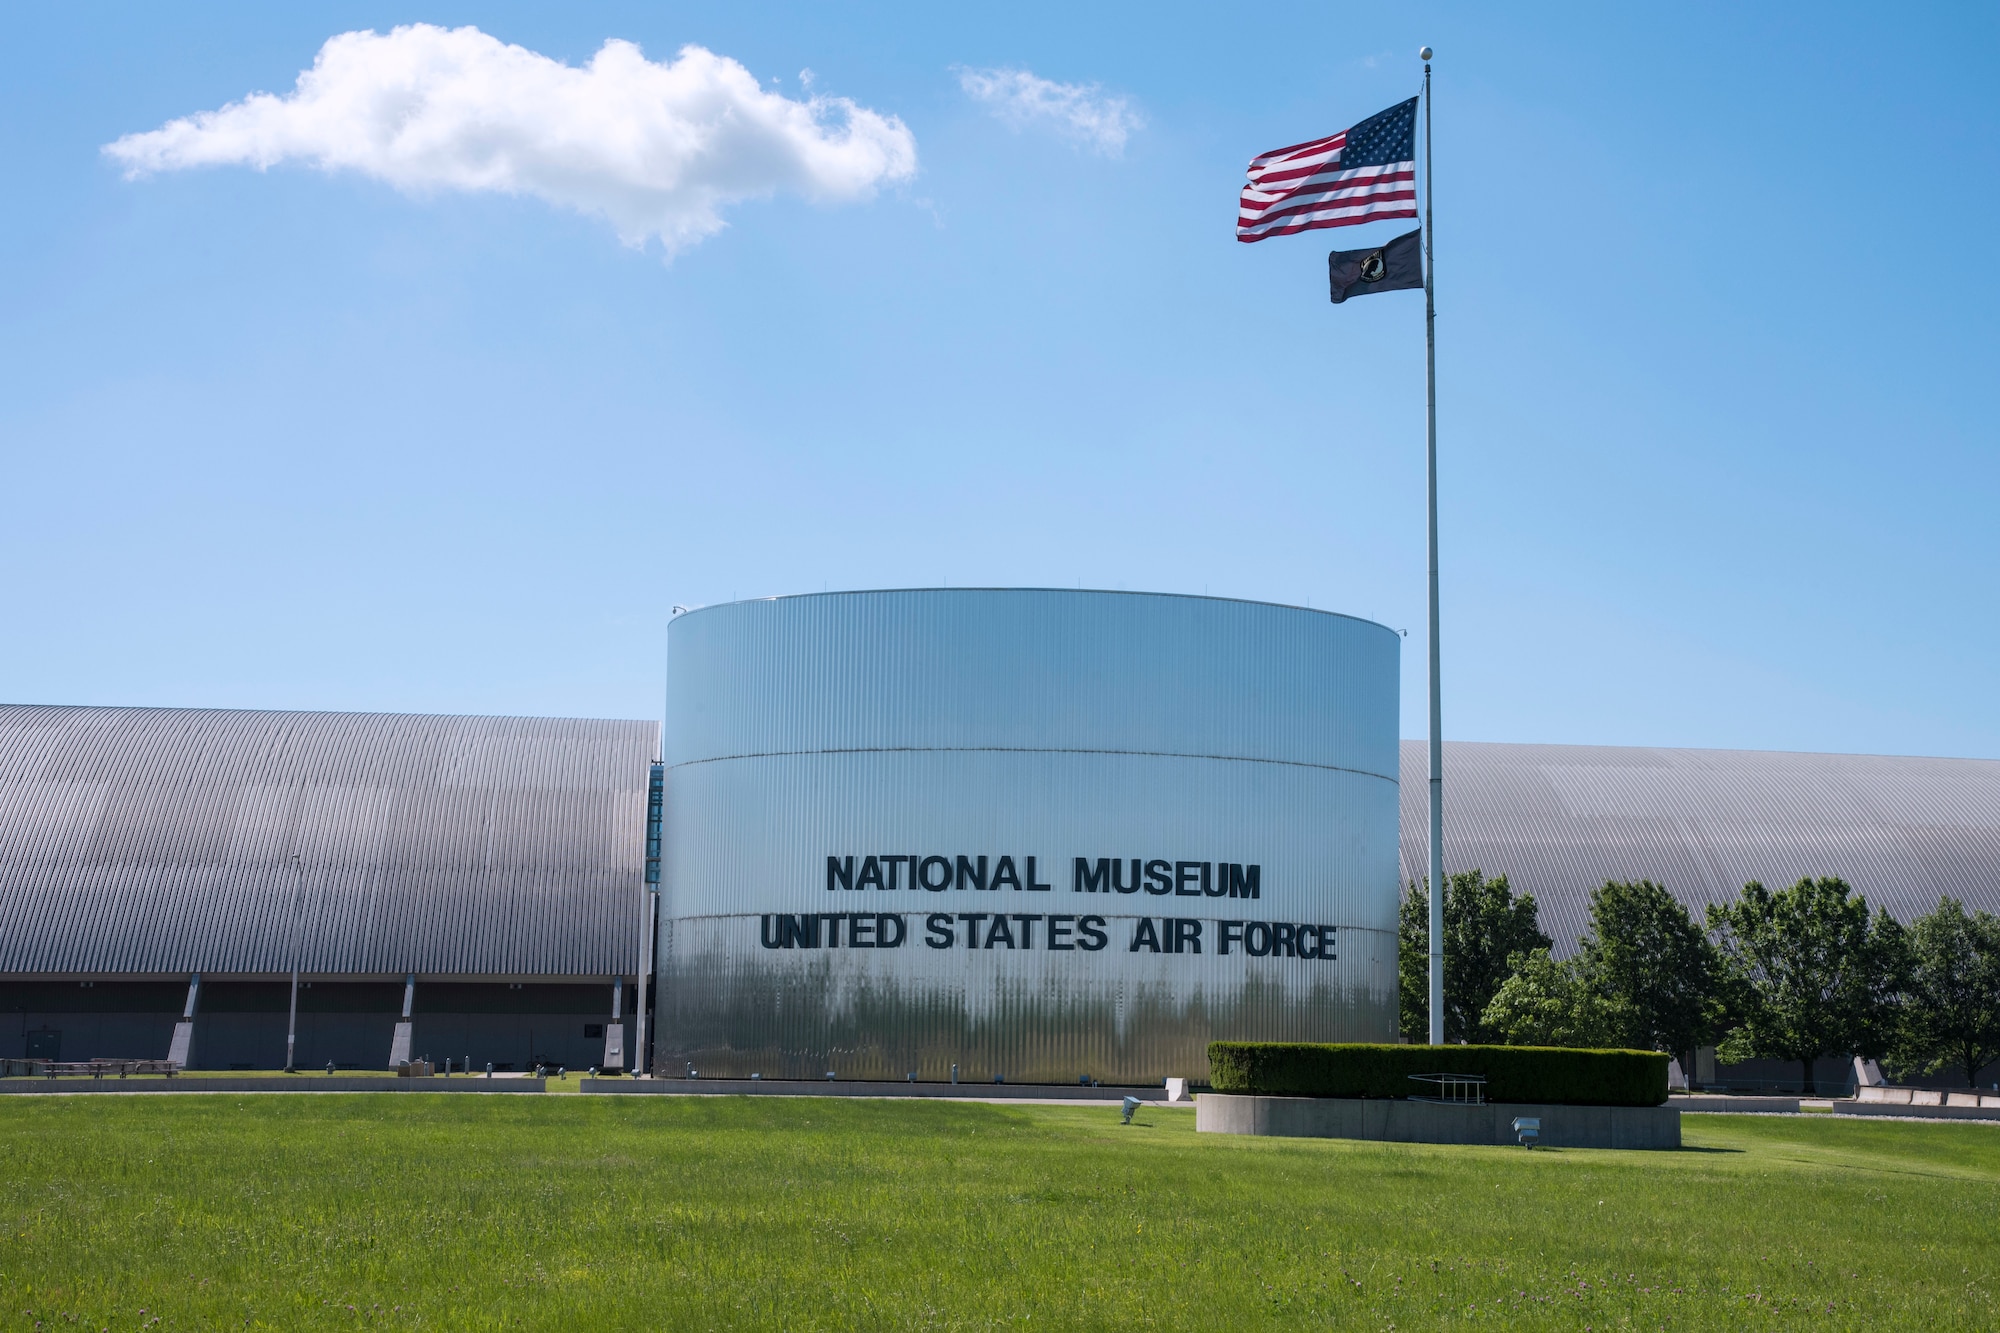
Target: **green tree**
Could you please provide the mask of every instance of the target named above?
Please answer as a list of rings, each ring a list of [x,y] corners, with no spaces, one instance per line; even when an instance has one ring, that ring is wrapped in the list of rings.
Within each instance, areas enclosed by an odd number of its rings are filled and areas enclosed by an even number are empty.
[[[1732,979],[1738,984],[1744,1020],[1723,1045],[1725,1060],[1755,1056],[1800,1062],[1806,1092],[1813,1091],[1813,1062],[1822,1055],[1853,1053],[1871,1056],[1885,1054],[1896,1032],[1897,1005],[1907,945],[1901,927],[1884,911],[1871,918],[1866,902],[1838,878],[1805,879],[1775,894],[1752,881],[1735,904],[1709,906],[1706,918]]]
[[[1909,931],[1910,962],[1902,1036],[1898,1052],[1904,1062],[1930,1073],[1954,1064],[1963,1069],[1968,1086],[1976,1081],[1980,1069],[2000,1057],[2000,919],[1984,911],[1967,914],[1961,902],[1945,896],[1934,911],[1913,921]]]
[[[1510,958],[1551,947],[1551,940],[1539,930],[1537,907],[1532,894],[1513,895],[1504,874],[1487,879],[1479,869],[1447,877],[1444,908],[1445,992],[1445,1038],[1447,1042],[1480,1042],[1498,1039],[1482,1024],[1485,1010],[1511,973]],[[1427,893],[1414,882],[1406,890],[1399,915],[1399,995],[1402,1032],[1412,1043],[1429,1040],[1428,1001],[1429,917]]]
[[[1605,1001],[1614,1045],[1666,1052],[1682,1060],[1684,1069],[1692,1073],[1695,1049],[1715,1039],[1725,1016],[1720,955],[1704,929],[1683,904],[1656,883],[1607,881],[1591,895],[1589,926],[1579,945],[1578,972]]]
[[[1413,881],[1407,884],[1399,906],[1398,948],[1399,1029],[1405,1041],[1421,1045],[1428,1042],[1428,902],[1424,885]]]
[[[1481,1017],[1484,1030],[1505,1044],[1600,1048],[1618,1044],[1617,1015],[1596,988],[1581,958],[1557,961],[1545,947],[1524,955],[1516,954],[1510,961],[1510,972]]]

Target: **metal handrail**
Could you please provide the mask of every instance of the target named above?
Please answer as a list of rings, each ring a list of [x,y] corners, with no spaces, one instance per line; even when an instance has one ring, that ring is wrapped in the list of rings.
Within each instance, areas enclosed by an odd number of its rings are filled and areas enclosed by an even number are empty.
[[[1453,1073],[1409,1074],[1410,1079],[1419,1083],[1437,1085],[1436,1095],[1411,1094],[1409,1100],[1458,1105],[1484,1105],[1484,1090],[1487,1079],[1484,1075]]]

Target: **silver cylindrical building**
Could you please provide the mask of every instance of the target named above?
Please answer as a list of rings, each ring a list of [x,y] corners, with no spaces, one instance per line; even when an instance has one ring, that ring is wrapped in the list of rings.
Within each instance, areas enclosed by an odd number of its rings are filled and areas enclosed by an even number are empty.
[[[802,596],[723,604],[682,615],[670,625],[658,1070],[728,1076],[944,1079],[954,1064],[967,1081],[1145,1081],[1206,1074],[1210,1039],[1393,1040],[1396,1026],[1398,635],[1370,621],[1298,608],[1206,597],[1026,589],[893,591]]]

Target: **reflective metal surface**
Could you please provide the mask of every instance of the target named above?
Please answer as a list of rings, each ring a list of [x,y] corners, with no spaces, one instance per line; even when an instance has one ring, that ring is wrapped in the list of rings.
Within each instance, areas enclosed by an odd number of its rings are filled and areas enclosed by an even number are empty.
[[[1700,915],[1706,904],[1734,901],[1748,880],[1780,888],[1808,876],[1836,875],[1905,922],[1934,909],[1941,894],[1959,899],[1967,909],[2000,912],[2000,763],[1994,760],[1657,748],[1447,742],[1445,756],[1448,783],[1447,870],[1508,874],[1512,888],[1536,895],[1542,927],[1564,955],[1587,926],[1590,894],[1608,880],[1653,879]],[[1424,874],[1423,746],[1404,742],[1402,868],[1406,879]]]
[[[784,598],[706,608],[675,619],[670,632],[664,903],[660,935],[659,1072],[945,1079],[956,1064],[963,1081],[1131,1081],[1206,1074],[1205,1044],[1214,1037],[1393,1040],[1395,1015],[1397,635],[1377,624],[1319,612],[1222,599],[1050,590],[923,590]]]
[[[643,721],[180,709],[0,705],[0,973],[288,974],[295,960],[306,974],[576,976],[629,974],[633,970],[647,775],[658,727]]]

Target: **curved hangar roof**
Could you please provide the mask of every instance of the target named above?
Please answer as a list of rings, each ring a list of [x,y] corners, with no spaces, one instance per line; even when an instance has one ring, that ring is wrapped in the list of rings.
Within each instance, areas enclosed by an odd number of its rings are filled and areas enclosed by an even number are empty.
[[[0,973],[278,974],[289,970],[290,854],[306,865],[303,969],[324,975],[613,976],[633,969],[647,769],[656,751],[656,725],[633,721],[0,705]],[[1584,929],[1589,893],[1607,879],[1654,878],[1695,907],[1730,898],[1751,878],[1779,887],[1806,875],[1838,874],[1906,919],[1931,908],[1940,892],[2000,913],[2000,761],[1447,742],[1447,864],[1502,874],[1537,897],[1544,929],[1565,949]],[[1401,745],[1401,873],[1406,882],[1425,873],[1427,747],[1409,740]]]
[[[1730,900],[1752,879],[1778,889],[1807,876],[1839,875],[1869,900],[1906,921],[1933,908],[1940,894],[1959,898],[1971,907],[2000,913],[2000,761],[1744,751],[1446,742],[1444,760],[1447,869],[1506,873],[1514,890],[1535,893],[1543,929],[1565,952],[1586,928],[1589,894],[1607,880],[1653,879],[1699,912],[1703,904]],[[1401,871],[1405,883],[1423,879],[1428,858],[1427,743],[1404,740],[1401,751]]]
[[[638,721],[0,705],[0,973],[273,974],[289,971],[295,852],[303,865],[302,969],[310,973],[508,977],[620,975],[635,966],[647,779],[658,727]]]

